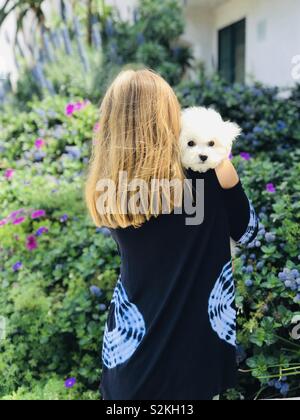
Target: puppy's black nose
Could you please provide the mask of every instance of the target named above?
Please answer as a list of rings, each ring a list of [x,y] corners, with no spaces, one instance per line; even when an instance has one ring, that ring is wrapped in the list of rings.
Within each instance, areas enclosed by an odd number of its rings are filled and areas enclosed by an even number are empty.
[[[208,158],[208,156],[204,155],[199,155],[200,158],[202,162],[205,162]]]

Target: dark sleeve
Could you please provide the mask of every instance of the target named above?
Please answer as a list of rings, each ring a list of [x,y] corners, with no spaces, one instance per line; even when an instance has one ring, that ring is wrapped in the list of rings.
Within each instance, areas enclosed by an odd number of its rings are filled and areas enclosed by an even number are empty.
[[[228,216],[230,228],[230,235],[233,240],[237,242],[238,245],[245,245],[252,242],[255,238],[257,236],[259,223],[256,213],[243,188],[241,181],[232,188],[228,189],[223,189],[223,193],[225,205]]]

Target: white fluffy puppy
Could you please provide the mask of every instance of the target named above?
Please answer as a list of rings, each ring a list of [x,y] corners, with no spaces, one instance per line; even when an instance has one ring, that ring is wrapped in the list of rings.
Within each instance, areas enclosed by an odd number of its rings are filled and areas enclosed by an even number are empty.
[[[210,169],[214,169],[225,159],[229,157],[233,143],[241,133],[241,128],[236,124],[229,121],[224,121],[219,113],[214,110],[201,107],[191,107],[182,111],[182,125],[180,139],[181,157],[183,166],[187,169],[191,169],[196,172],[205,172]],[[231,239],[230,243],[231,247],[231,253],[233,257],[236,255],[237,250],[235,242]]]
[[[182,111],[182,126],[180,138],[180,143],[182,163],[185,168],[200,172],[206,172],[207,170],[216,168],[220,163],[230,155],[233,142],[241,133],[240,127],[236,124],[229,121],[224,121],[219,113],[214,110],[201,107],[191,107]]]

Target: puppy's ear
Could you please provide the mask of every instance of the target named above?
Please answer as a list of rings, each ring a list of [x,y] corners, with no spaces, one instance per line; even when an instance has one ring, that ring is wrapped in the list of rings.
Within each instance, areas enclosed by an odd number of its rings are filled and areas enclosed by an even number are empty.
[[[223,126],[222,135],[224,144],[228,147],[231,147],[233,142],[234,142],[241,133],[242,131],[240,127],[235,123],[229,121],[225,121]]]

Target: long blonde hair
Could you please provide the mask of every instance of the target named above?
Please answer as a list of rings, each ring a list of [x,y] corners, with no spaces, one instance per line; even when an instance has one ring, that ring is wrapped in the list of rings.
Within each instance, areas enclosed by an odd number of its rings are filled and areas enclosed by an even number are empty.
[[[161,200],[158,207],[154,210],[155,192],[149,188],[149,207],[142,215],[134,211],[124,214],[121,199],[117,199],[113,208],[112,200],[108,202],[108,211],[103,214],[98,212],[96,204],[100,194],[96,188],[99,180],[108,178],[118,185],[120,172],[126,171],[129,182],[135,179],[141,179],[150,185],[152,179],[178,179],[183,181],[184,175],[180,158],[179,143],[181,112],[178,100],[172,88],[161,76],[149,69],[123,70],[110,85],[100,106],[100,114],[99,129],[95,136],[85,193],[88,208],[94,222],[98,226],[104,226],[112,228],[125,228],[129,226],[139,227],[153,216],[158,216],[162,211]],[[174,196],[169,196],[170,208],[174,209],[175,203]]]

